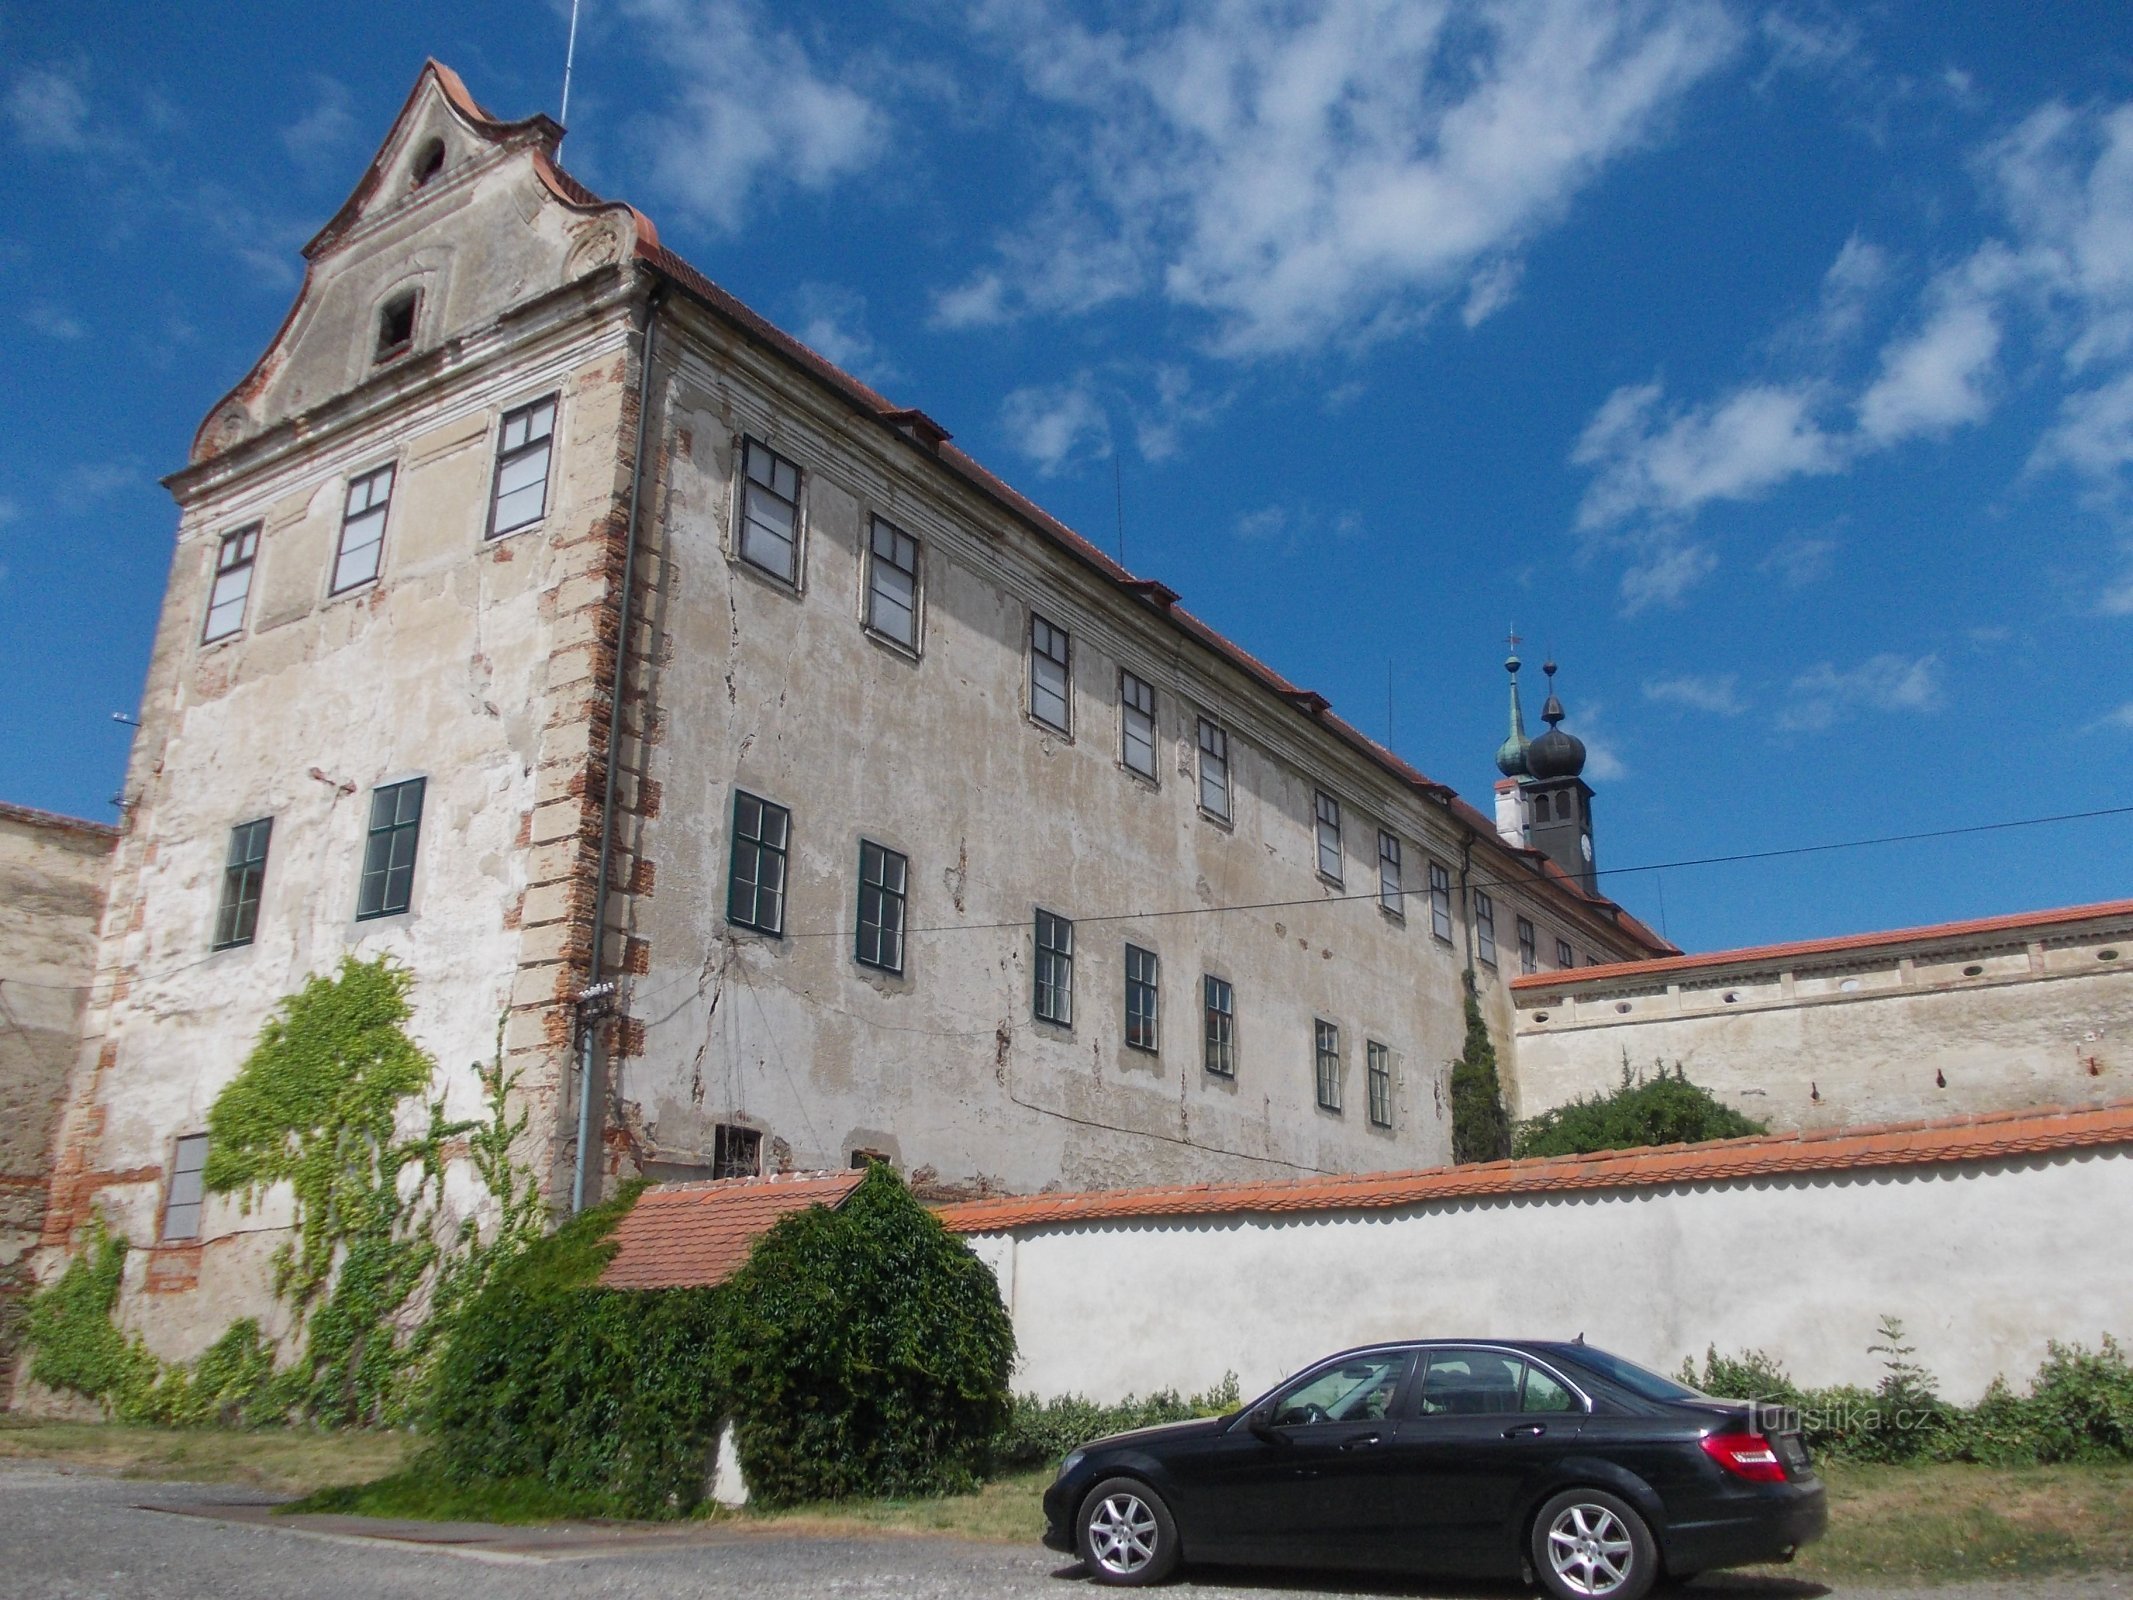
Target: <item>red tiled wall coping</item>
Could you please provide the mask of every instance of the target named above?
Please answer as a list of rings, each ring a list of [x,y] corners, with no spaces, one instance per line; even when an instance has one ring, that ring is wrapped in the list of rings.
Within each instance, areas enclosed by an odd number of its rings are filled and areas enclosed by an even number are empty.
[[[816,1204],[839,1207],[864,1178],[862,1171],[837,1171],[673,1184],[648,1188],[614,1230],[616,1251],[599,1281],[602,1287],[641,1289],[714,1286],[732,1276],[744,1262],[755,1240],[783,1216]]]
[[[1395,1208],[1445,1200],[1640,1188],[1808,1173],[1988,1160],[2133,1143],[2133,1100],[2099,1108],[2046,1108],[1927,1122],[1898,1123],[1680,1145],[1568,1158],[1536,1158],[1414,1171],[1266,1182],[1141,1188],[980,1200],[947,1205],[936,1213],[953,1232],[972,1234],[1082,1221],[1232,1214],[1271,1214]]]

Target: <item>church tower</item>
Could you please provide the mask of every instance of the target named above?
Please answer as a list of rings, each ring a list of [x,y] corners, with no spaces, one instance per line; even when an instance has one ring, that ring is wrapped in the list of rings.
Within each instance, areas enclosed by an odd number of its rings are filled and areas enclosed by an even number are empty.
[[[1506,842],[1518,848],[1527,845],[1525,810],[1521,792],[1522,783],[1527,775],[1527,754],[1529,743],[1524,727],[1518,677],[1522,663],[1516,652],[1518,637],[1514,630],[1509,637],[1511,651],[1504,664],[1509,677],[1509,732],[1496,753],[1496,763],[1503,776],[1495,786],[1497,831]]]
[[[1554,689],[1555,661],[1543,663],[1550,687],[1542,715],[1548,730],[1525,746],[1526,777],[1520,787],[1526,818],[1526,843],[1547,855],[1588,893],[1598,894],[1592,822],[1593,791],[1581,778],[1587,755],[1582,741],[1559,727],[1566,714]]]

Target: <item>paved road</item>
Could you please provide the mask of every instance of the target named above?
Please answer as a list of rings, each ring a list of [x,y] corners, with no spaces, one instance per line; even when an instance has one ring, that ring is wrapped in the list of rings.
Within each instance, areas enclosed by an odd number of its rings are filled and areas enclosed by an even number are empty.
[[[8,1600],[255,1600],[687,1600],[697,1596],[739,1600],[865,1600],[875,1596],[909,1600],[1090,1600],[1096,1591],[1073,1565],[1040,1548],[982,1544],[930,1537],[824,1537],[696,1527],[620,1545],[520,1538],[509,1548],[423,1547],[266,1523],[256,1511],[266,1498],[228,1487],[126,1481],[38,1465],[0,1465],[0,1596]],[[1182,1582],[1160,1591],[1172,1600],[1334,1600],[1341,1596],[1456,1596],[1479,1600],[1513,1600],[1522,1590],[1341,1582],[1298,1586],[1293,1576],[1225,1574]],[[1842,1590],[1844,1597],[1918,1600],[2133,1600],[2133,1584],[2124,1575],[1903,1591]],[[1687,1592],[1741,1600],[1807,1600],[1833,1591],[1796,1580],[1736,1577],[1704,1580]]]

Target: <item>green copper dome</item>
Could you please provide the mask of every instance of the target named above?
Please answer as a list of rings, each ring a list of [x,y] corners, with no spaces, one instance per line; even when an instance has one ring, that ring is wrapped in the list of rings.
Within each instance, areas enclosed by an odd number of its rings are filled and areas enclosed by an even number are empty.
[[[1527,757],[1529,742],[1525,732],[1519,694],[1518,675],[1522,663],[1515,653],[1506,658],[1505,669],[1510,676],[1509,695],[1509,733],[1496,754],[1496,765],[1505,776],[1515,778],[1524,777],[1528,774]]]

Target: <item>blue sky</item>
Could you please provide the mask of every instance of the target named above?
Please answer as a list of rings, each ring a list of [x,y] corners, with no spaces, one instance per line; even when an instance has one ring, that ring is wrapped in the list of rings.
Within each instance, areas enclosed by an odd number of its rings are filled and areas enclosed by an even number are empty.
[[[1502,636],[1515,620],[1530,663],[1554,651],[1572,727],[1592,743],[1602,866],[1618,867],[2133,804],[2133,12],[2122,3],[1825,6],[1587,0],[1053,5],[1044,0],[586,0],[564,161],[598,191],[635,201],[710,276],[908,405],[1093,538],[1126,559],[1375,734],[1420,764],[1486,806],[1503,711]],[[430,53],[501,116],[558,110],[566,9],[555,5],[133,6],[0,7],[0,672],[0,798],[109,819],[149,646],[175,518],[157,478],[181,465],[194,426],[272,335],[298,283],[301,244],[338,207]],[[1611,890],[1691,949],[1889,926],[2133,894],[2133,817],[1765,863],[1620,876]]]

